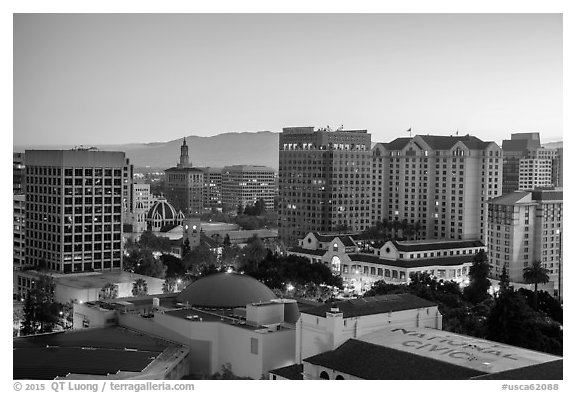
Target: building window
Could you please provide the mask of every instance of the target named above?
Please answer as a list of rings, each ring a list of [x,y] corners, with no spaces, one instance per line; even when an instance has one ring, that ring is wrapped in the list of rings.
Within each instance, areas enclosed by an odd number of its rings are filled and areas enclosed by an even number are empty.
[[[254,354],[258,354],[258,339],[256,338],[251,338],[251,353]]]

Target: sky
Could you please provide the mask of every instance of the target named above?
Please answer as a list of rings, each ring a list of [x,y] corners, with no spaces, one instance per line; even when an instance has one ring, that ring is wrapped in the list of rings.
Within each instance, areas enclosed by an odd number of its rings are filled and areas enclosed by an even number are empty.
[[[280,132],[283,127],[302,126],[367,129],[375,142],[387,142],[407,135],[407,128],[414,134],[470,134],[499,143],[515,132],[540,132],[543,142],[562,139],[562,14],[15,14],[13,32],[13,144],[77,144],[90,145],[168,141],[188,135],[209,136],[225,132],[268,131]]]

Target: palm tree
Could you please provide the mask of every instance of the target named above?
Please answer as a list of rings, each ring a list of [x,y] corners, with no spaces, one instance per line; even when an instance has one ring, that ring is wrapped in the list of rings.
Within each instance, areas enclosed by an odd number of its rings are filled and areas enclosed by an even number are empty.
[[[107,283],[104,287],[101,288],[99,296],[100,299],[114,299],[118,297],[118,287],[115,285],[111,283]]]
[[[133,284],[132,294],[136,297],[140,296],[144,296],[148,294],[147,282],[143,279],[142,278],[138,278]]]
[[[546,284],[549,280],[548,270],[542,266],[542,261],[537,260],[532,263],[532,265],[525,268],[523,274],[524,281],[529,284],[534,284],[534,309],[537,309],[538,302],[537,300],[538,290],[537,288],[539,283]]]

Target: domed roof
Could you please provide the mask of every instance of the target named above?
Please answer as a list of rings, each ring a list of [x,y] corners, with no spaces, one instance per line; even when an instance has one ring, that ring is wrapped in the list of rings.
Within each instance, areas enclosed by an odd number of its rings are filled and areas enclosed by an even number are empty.
[[[167,220],[172,220],[176,219],[177,215],[176,211],[172,205],[163,197],[159,197],[153,205],[148,212],[147,217],[148,219]]]
[[[266,286],[257,280],[249,276],[235,273],[215,273],[202,278],[188,285],[177,297],[178,301],[191,306],[204,307],[226,308],[243,307],[250,303],[267,302],[276,298],[275,294]]]

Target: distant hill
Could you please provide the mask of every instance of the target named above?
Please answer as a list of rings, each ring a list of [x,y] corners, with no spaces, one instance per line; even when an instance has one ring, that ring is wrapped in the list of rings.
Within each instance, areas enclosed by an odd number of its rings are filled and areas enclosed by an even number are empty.
[[[189,155],[192,165],[199,166],[221,167],[227,165],[241,164],[254,165],[264,165],[278,169],[278,153],[279,133],[267,131],[254,132],[226,133],[209,137],[187,136],[186,140],[189,147]],[[96,145],[100,150],[119,151],[124,151],[134,166],[139,167],[168,168],[176,165],[179,161],[182,138],[166,142],[122,144],[118,145]],[[14,151],[23,151],[27,149],[69,149],[75,146],[14,146]]]
[[[560,142],[554,142],[542,143],[542,147],[553,149],[562,148],[563,146],[563,141],[558,141]]]

